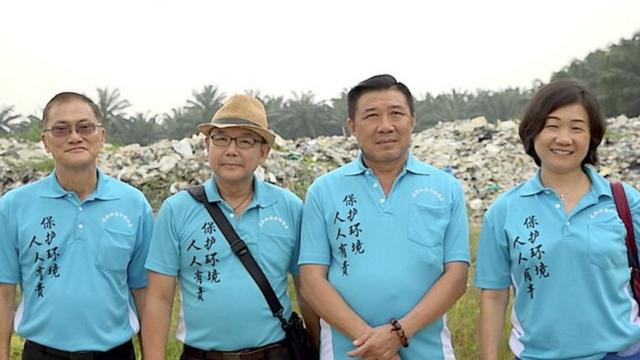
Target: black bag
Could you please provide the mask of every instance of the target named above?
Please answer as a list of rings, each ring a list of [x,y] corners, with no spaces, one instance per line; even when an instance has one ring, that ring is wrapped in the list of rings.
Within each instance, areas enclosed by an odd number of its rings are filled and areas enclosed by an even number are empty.
[[[296,312],[292,312],[291,318],[287,321],[282,314],[284,310],[273,290],[261,269],[250,252],[246,244],[237,234],[225,216],[217,205],[209,203],[206,198],[203,185],[188,188],[189,194],[196,200],[203,203],[208,212],[229,243],[230,247],[257,284],[264,296],[274,316],[279,319],[282,328],[285,332],[290,358],[296,360],[315,360],[319,357],[312,344],[312,342],[307,330],[302,320]]]
[[[296,312],[292,312],[292,314],[284,329],[285,330],[289,354],[292,359],[300,359],[298,360],[306,359],[311,360],[318,359],[318,355],[314,349],[311,339],[307,330],[304,326],[303,322]]]

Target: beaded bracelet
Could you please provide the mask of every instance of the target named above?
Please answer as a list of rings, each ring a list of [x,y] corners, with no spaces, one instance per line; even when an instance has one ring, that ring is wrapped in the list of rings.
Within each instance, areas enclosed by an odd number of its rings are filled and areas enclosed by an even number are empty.
[[[399,338],[402,345],[405,348],[409,346],[409,341],[403,329],[402,328],[400,323],[394,318],[392,318],[389,322],[389,323],[392,327],[391,331],[396,333],[396,334]]]

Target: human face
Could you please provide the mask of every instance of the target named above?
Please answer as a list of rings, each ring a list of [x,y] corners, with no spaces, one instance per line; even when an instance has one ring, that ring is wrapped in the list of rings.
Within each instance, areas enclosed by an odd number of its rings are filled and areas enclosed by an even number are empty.
[[[362,152],[367,166],[373,168],[378,167],[403,166],[406,159],[411,140],[411,134],[416,122],[415,116],[411,114],[410,108],[403,93],[394,89],[389,90],[371,91],[361,95],[356,104],[355,118],[348,120],[347,124],[350,131],[355,137]]]
[[[96,160],[103,145],[105,137],[103,128],[97,126],[98,122],[90,106],[86,103],[82,101],[73,99],[53,105],[49,110],[47,123],[44,127],[50,128],[64,124],[70,126],[72,130],[68,136],[58,137],[53,136],[51,131],[42,132],[41,139],[47,152],[51,153],[54,160],[57,171],[88,169],[95,168],[96,164]],[[81,135],[76,132],[77,124],[86,122],[96,124],[96,131],[91,134],[85,135]]]
[[[587,112],[581,104],[575,103],[558,108],[547,116],[543,130],[534,138],[534,148],[537,154],[540,159],[542,171],[558,174],[565,174],[577,171],[581,171],[582,162],[588,153],[591,135],[590,130],[589,118]]]
[[[255,133],[245,128],[235,127],[220,129],[213,129],[210,134],[205,140],[205,144],[208,152],[209,165],[215,174],[216,181],[230,186],[250,184],[253,179],[253,173],[258,166],[264,163],[270,150],[270,146],[264,143],[256,142],[252,148],[244,149],[238,147],[236,141],[231,141],[229,145],[223,147],[214,145],[211,140],[211,136],[216,135],[223,135],[235,138],[248,136],[252,137],[256,140],[262,141],[261,137]]]

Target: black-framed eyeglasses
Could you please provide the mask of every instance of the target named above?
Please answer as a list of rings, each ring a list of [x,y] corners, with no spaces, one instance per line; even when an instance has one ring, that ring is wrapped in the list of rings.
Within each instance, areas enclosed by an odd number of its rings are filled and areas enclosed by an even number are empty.
[[[264,143],[264,141],[256,139],[251,136],[247,136],[231,137],[226,135],[216,134],[211,134],[210,138],[213,145],[219,147],[226,147],[230,145],[232,140],[235,141],[237,147],[241,149],[249,149],[254,147],[256,143]]]
[[[98,128],[102,126],[102,124],[85,121],[75,123],[75,132],[82,136],[86,136],[94,134]],[[42,132],[51,132],[51,135],[55,137],[64,137],[68,136],[72,133],[73,129],[71,125],[67,123],[60,123],[55,125],[50,128],[43,129]]]

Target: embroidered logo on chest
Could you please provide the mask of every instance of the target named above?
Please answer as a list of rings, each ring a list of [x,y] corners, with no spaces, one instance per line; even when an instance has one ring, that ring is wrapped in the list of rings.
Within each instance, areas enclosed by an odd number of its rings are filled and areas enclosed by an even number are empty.
[[[259,225],[261,227],[263,227],[266,223],[273,222],[281,224],[284,229],[288,229],[289,227],[287,223],[281,217],[274,215],[273,216],[269,216],[265,217],[260,220]]]
[[[603,214],[615,214],[616,212],[617,211],[613,208],[609,207],[610,208],[603,208],[595,210],[590,214],[590,218],[593,219]]]
[[[436,190],[432,188],[426,187],[422,187],[414,190],[411,194],[412,197],[415,198],[422,193],[426,193],[430,194],[434,196],[440,201],[444,201],[444,197],[441,193]]]
[[[121,212],[111,212],[104,215],[102,219],[101,219],[103,223],[107,223],[110,219],[114,219],[113,222],[116,219],[121,219],[126,223],[127,227],[132,228],[132,224],[130,220],[127,215]]]

